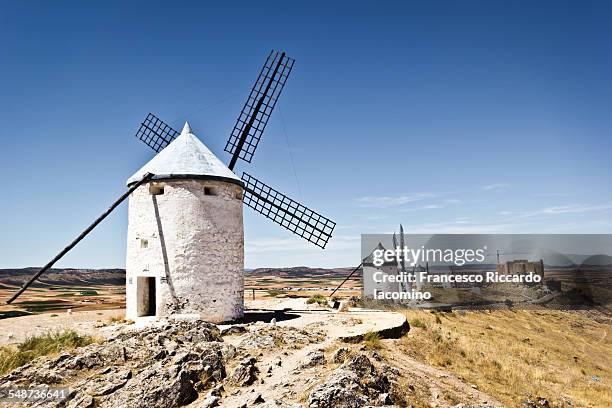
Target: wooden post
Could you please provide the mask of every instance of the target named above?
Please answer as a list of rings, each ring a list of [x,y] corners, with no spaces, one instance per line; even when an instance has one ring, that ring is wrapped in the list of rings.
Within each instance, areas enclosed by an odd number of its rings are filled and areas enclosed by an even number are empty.
[[[86,229],[73,241],[40,270],[29,279],[7,302],[8,305],[13,302],[18,297],[35,281],[45,272],[50,269],[53,265],[75,246],[99,224],[103,220],[122,202],[135,190],[141,185],[152,178],[155,175],[147,172],[141,180],[134,185],[118,199],[100,216]]]

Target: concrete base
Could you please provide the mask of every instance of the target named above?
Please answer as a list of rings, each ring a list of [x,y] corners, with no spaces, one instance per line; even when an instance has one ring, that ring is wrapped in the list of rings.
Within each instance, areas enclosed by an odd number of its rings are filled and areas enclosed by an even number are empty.
[[[358,342],[362,340],[364,335],[369,332],[379,333],[380,338],[399,338],[408,332],[410,327],[406,318],[403,314],[395,312],[369,309],[353,308],[340,312],[336,309],[326,309],[316,306],[308,305],[305,298],[292,299],[272,305],[267,311],[260,307],[257,312],[261,317],[261,323],[271,323],[272,318],[276,318],[276,325],[280,326],[304,328],[311,324],[316,323],[318,328],[324,329],[330,338],[348,342]],[[218,325],[221,330],[226,330],[237,324]],[[287,319],[283,319],[282,315],[291,316]],[[249,314],[248,309],[244,316]]]

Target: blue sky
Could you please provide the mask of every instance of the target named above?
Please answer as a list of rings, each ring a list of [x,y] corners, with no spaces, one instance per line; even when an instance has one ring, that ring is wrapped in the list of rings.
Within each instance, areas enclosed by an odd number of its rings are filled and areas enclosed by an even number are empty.
[[[479,232],[488,233],[612,233],[611,155],[612,141],[612,6],[605,2],[526,2],[478,1],[450,2],[295,2],[206,4],[202,2],[48,2],[0,0],[0,166],[3,176],[0,204],[0,267],[37,266],[47,262],[125,190],[125,180],[152,157],[153,152],[132,136],[149,110],[178,128],[188,119],[195,133],[224,161],[230,160],[222,148],[269,49],[283,49],[297,62],[251,166],[239,163],[238,172],[245,170],[339,223],[326,251],[318,250],[245,207],[246,266],[346,266],[359,263],[359,234],[392,232],[401,221],[407,233]],[[123,205],[58,265],[77,267],[124,267],[127,206]]]

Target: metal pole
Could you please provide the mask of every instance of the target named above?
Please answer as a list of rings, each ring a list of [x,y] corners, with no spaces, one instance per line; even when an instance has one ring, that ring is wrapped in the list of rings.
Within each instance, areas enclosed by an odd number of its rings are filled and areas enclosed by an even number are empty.
[[[281,56],[265,89],[262,96],[258,101],[253,111],[253,113],[249,121],[246,125],[236,146],[235,151],[229,164],[228,167],[232,171],[240,155],[243,146],[250,130],[253,125],[260,110],[264,100],[272,84],[280,66],[282,61],[285,56],[285,52],[282,52]]]
[[[348,276],[329,296],[330,297],[332,297],[336,292],[349,278],[361,267],[362,267],[363,263],[360,263]]]
[[[54,264],[73,248],[98,225],[102,221],[135,190],[141,185],[152,178],[155,174],[149,173],[144,175],[143,179],[138,182],[134,185],[118,199],[100,216],[86,229],[73,241],[58,254],[19,289],[6,303],[10,304],[16,299],[35,281],[44,273],[50,269]]]

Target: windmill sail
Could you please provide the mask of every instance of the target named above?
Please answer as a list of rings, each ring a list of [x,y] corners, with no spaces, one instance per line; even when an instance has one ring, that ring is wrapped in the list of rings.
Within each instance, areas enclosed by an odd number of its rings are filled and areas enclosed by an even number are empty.
[[[142,123],[135,136],[157,152],[162,150],[177,137],[180,133],[162,121],[150,112]]]
[[[331,236],[336,223],[297,202],[250,175],[244,172],[241,179],[244,183],[245,192],[243,200],[246,205],[297,235],[318,246],[324,249]]]
[[[295,60],[286,56],[284,52],[271,51],[250,93],[225,146],[225,150],[233,155],[228,168],[233,169],[238,158],[250,163],[269,119],[293,66]]]
[[[238,158],[250,163],[273,110],[296,60],[286,56],[285,52],[271,51],[267,58],[241,112],[226,144],[225,149],[232,157],[227,167],[233,171]],[[246,205],[297,235],[324,249],[331,236],[336,223],[300,204],[244,172],[242,179],[245,189],[243,200]],[[158,153],[179,136],[179,132],[149,112],[135,136]]]

